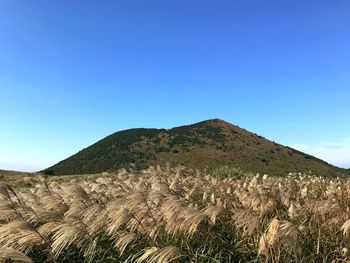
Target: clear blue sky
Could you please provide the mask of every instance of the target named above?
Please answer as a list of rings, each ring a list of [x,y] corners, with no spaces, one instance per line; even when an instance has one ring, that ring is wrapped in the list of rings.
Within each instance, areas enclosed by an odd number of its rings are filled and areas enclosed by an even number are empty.
[[[171,127],[212,118],[221,118],[276,141],[306,151],[343,167],[350,167],[350,2],[344,0],[324,1],[278,0],[272,1],[174,0],[80,1],[39,1],[1,0],[0,8],[0,166],[9,169],[35,170],[49,166],[115,131],[135,127]]]

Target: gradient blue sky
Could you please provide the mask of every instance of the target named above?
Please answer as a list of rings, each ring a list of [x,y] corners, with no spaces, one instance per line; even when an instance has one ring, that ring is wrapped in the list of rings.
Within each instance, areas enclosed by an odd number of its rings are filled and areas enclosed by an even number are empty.
[[[0,168],[27,170],[35,170],[49,166],[115,131],[135,127],[171,127],[212,118],[221,118],[276,141],[310,153],[342,167],[350,167],[350,2],[345,0],[321,1],[278,0],[274,1],[173,0],[81,1],[44,1],[1,0],[0,8]]]

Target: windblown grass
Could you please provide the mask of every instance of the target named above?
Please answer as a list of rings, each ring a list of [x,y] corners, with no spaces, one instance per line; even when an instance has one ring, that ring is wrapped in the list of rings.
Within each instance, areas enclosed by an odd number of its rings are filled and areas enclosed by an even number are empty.
[[[348,262],[350,258],[348,253],[350,244],[350,181],[345,178],[326,178],[302,174],[291,174],[285,177],[273,177],[256,175],[232,176],[226,178],[183,169],[169,169],[163,172],[159,167],[137,172],[128,172],[124,170],[117,174],[108,174],[80,177],[70,177],[34,178],[32,182],[25,178],[26,182],[14,188],[5,182],[0,182],[0,261],[35,262],[151,262],[157,263],[172,262]]]

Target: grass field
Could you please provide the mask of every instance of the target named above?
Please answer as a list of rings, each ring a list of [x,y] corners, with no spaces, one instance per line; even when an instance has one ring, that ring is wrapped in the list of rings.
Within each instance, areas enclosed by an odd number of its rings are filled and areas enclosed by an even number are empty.
[[[246,174],[234,169],[222,169],[214,172],[210,175],[185,169],[163,169],[159,167],[137,172],[128,172],[124,169],[115,174],[100,174],[85,176],[42,177],[38,175],[8,174],[1,177],[0,189],[0,261],[39,262],[243,262],[348,262],[350,245],[350,208],[350,181],[346,178],[324,178],[309,174],[290,174],[283,177],[272,177],[265,175]]]

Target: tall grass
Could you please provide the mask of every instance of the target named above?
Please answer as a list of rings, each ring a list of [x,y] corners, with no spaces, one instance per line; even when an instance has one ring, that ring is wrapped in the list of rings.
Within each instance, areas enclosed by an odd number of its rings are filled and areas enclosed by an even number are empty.
[[[159,167],[135,173],[123,172],[116,175],[105,175],[98,177],[86,177],[79,180],[56,182],[43,180],[33,187],[22,187],[15,190],[4,182],[0,182],[0,261],[11,260],[21,262],[185,262],[349,262],[350,230],[350,180],[342,178],[323,178],[312,175],[292,174],[285,177],[274,177],[254,175],[241,176],[240,170],[231,171],[235,175],[224,178],[222,174],[226,168],[220,171],[220,176],[182,170],[170,169],[163,171]]]

